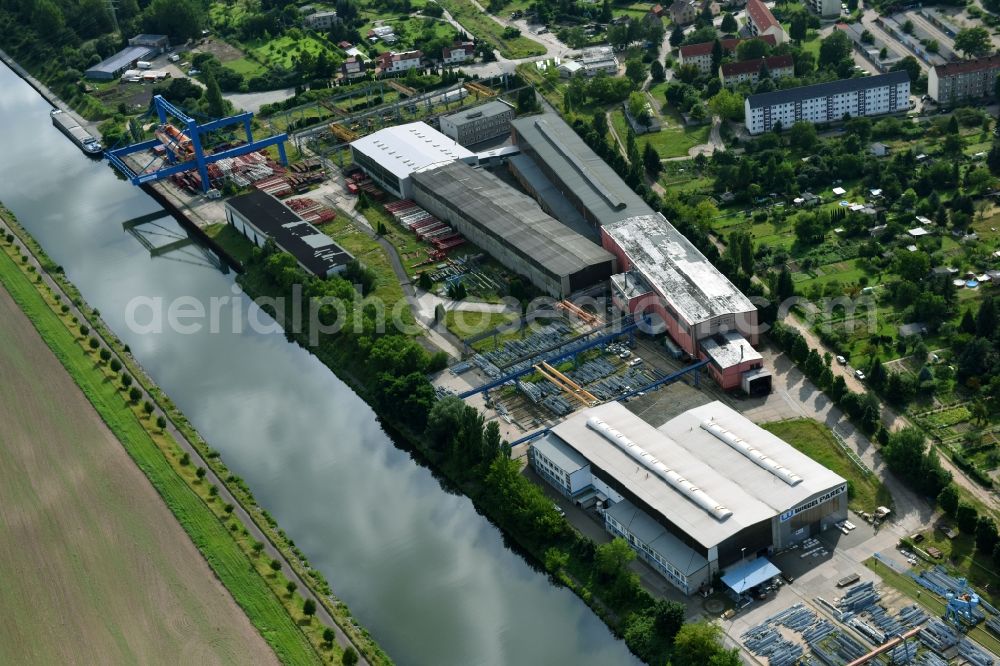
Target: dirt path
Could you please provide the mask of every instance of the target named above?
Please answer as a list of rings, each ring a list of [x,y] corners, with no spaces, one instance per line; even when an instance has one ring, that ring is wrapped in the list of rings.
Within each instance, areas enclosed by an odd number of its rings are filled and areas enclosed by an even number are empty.
[[[995,509],[1000,508],[996,494],[984,488],[966,475],[962,470],[955,466],[947,456],[942,452],[939,456],[943,468],[951,472],[955,482],[984,504]],[[793,314],[785,318],[784,323],[798,331],[806,341],[808,346],[819,351],[830,351],[808,327]],[[885,428],[891,432],[912,425],[908,419],[883,403],[882,416],[881,420]],[[843,377],[849,389],[855,392],[862,393],[867,392],[867,387],[854,376],[854,370],[849,366],[843,366],[835,362],[831,366],[834,375]]]
[[[157,407],[151,418],[163,415],[167,420],[167,431],[175,440],[183,451],[187,452],[195,466],[204,467],[207,471],[204,481],[219,488],[218,496],[222,502],[235,505],[233,515],[240,520],[254,539],[265,544],[263,552],[269,558],[278,560],[281,564],[281,572],[288,580],[296,583],[298,593],[305,599],[313,599],[317,606],[316,616],[321,622],[334,629],[336,642],[342,647],[353,646],[363,656],[324,605],[323,600],[312,588],[305,579],[301,577],[237,498],[233,495],[224,481],[219,478],[198,450],[176,426],[153,395],[148,394],[140,383],[135,383],[142,392],[140,401],[148,400]],[[35,266],[38,273],[43,276],[44,282],[56,293],[61,295],[64,303],[74,302],[51,277],[45,272],[37,258],[19,241],[15,241],[22,253],[29,256],[29,264]],[[71,306],[70,311],[79,321],[88,323],[94,336],[99,338],[101,348],[108,349],[112,355],[125,365],[125,360],[112,348],[85,314],[75,306]],[[0,232],[5,233],[12,231],[0,217]],[[367,660],[362,656],[358,663],[367,666]]]
[[[4,573],[0,577],[0,663],[130,663],[277,664],[276,657],[217,578],[150,483],[98,415],[9,294],[0,285],[0,442],[3,452],[0,462],[0,564]]]

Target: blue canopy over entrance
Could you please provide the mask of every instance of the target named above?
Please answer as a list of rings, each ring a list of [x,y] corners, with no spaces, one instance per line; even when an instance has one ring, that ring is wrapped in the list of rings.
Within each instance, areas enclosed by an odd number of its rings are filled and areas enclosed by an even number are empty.
[[[722,577],[722,581],[736,593],[741,594],[746,590],[768,581],[776,576],[780,575],[780,570],[764,557],[761,557],[731,569]]]

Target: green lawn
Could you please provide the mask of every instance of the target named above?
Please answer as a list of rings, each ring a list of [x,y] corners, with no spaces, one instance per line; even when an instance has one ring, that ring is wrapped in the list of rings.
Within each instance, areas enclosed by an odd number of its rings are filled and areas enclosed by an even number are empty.
[[[852,510],[871,512],[878,506],[891,506],[891,494],[874,474],[864,474],[850,459],[839,446],[829,428],[813,420],[803,418],[763,424],[765,429],[789,443],[795,448],[836,473],[848,481],[850,485],[850,496],[849,504]]]
[[[388,313],[400,301],[405,299],[401,285],[395,274],[389,257],[379,243],[366,233],[358,228],[356,223],[342,211],[337,211],[337,218],[321,226],[320,230],[335,240],[365,266],[376,273],[376,287],[368,296],[382,301]],[[414,320],[411,309],[407,306],[400,309],[400,316],[403,324],[412,325]]]
[[[514,316],[498,313],[457,311],[450,310],[445,313],[444,321],[446,328],[461,339],[465,339],[484,332],[490,331],[504,324],[514,321]],[[482,346],[486,349],[493,349],[493,338],[489,338],[475,344],[477,348]],[[505,339],[517,334],[515,331],[503,332],[500,337]]]
[[[334,55],[334,50],[325,43],[310,35],[306,35],[297,40],[286,35],[264,42],[252,42],[247,44],[249,51],[253,53],[256,59],[274,68],[284,68],[289,69],[293,67],[293,62],[302,52],[308,52],[315,57],[325,50],[330,56]]]
[[[241,263],[246,262],[250,257],[253,248],[253,244],[243,236],[231,225],[224,223],[216,223],[204,228],[205,232],[226,251],[235,259]]]
[[[506,39],[502,35],[504,28],[487,14],[481,12],[468,0],[439,0],[439,4],[457,21],[475,37],[491,44],[506,58],[513,59],[542,55],[547,51],[544,46],[522,35],[512,39]]]
[[[647,143],[651,144],[657,151],[661,158],[684,157],[688,155],[688,151],[693,147],[707,142],[710,131],[710,125],[685,126],[680,116],[672,112],[663,114],[664,127],[660,132],[645,134],[637,136],[637,143],[641,152]],[[628,126],[622,110],[616,107],[612,114],[612,123],[620,138],[624,143]]]
[[[82,351],[80,344],[9,255],[6,250],[0,253],[0,280],[22,309],[140,469],[144,472],[216,574],[246,613],[250,620],[284,663],[320,663],[319,657],[309,644],[303,632],[236,541],[233,535],[205,502],[177,472],[132,410],[125,408],[116,383],[108,381],[104,370],[96,364],[91,354]]]
[[[258,62],[245,57],[239,59],[227,62],[224,65],[225,67],[243,75],[247,78],[250,78],[264,74],[268,70]]]

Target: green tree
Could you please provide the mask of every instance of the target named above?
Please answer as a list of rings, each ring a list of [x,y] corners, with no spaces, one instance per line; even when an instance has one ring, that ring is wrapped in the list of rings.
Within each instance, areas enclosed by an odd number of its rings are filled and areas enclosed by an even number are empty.
[[[358,663],[359,659],[357,652],[352,646],[348,646],[342,654],[341,660],[342,666],[354,666]]]
[[[433,284],[429,271],[425,271],[419,274],[418,281],[418,287],[424,291],[428,291],[432,290]]]
[[[544,554],[545,569],[551,573],[556,574],[566,567],[569,561],[569,555],[565,552],[555,547],[551,547],[546,550]]]
[[[631,59],[626,63],[625,76],[632,81],[632,83],[639,87],[644,81],[646,77],[646,68],[640,59]]]
[[[156,427],[162,431],[166,428],[167,422],[165,417],[161,415],[156,418]]]
[[[136,403],[140,399],[142,395],[142,391],[137,387],[131,387],[129,390],[129,398],[132,403]]]
[[[978,518],[976,529],[976,540],[977,548],[984,553],[992,553],[994,547],[998,541],[998,533],[997,526],[993,519],[987,515],[983,515]]]
[[[286,585],[286,589],[289,596],[293,595],[297,589],[297,583],[294,581],[288,581]]]
[[[100,360],[106,363],[110,360],[111,356],[111,351],[106,348],[102,348],[99,353]]]
[[[729,12],[725,12],[723,15],[720,27],[722,32],[726,34],[735,34],[738,29],[738,24],[733,14]]]
[[[976,334],[980,337],[989,339],[995,337],[997,333],[998,317],[994,300],[991,296],[986,296],[982,302],[976,317]]]
[[[153,0],[143,13],[142,21],[145,31],[156,34],[167,34],[173,44],[181,44],[192,38],[198,37],[205,24],[206,16],[201,4],[195,0]]]
[[[755,60],[765,57],[770,54],[770,47],[767,43],[760,39],[751,39],[741,42],[737,46],[737,60],[741,61],[748,60]]]
[[[220,118],[226,116],[226,104],[215,76],[212,70],[208,70],[205,74],[205,94],[206,110],[209,115],[215,118]]]
[[[852,49],[850,38],[842,30],[835,30],[820,42],[819,63],[820,67],[836,67],[850,57]]]
[[[992,44],[990,34],[986,29],[980,26],[961,29],[954,38],[954,45],[956,50],[962,52],[966,58],[977,57],[985,55],[992,51]]]
[[[948,484],[941,491],[937,498],[937,502],[944,512],[951,516],[954,516],[959,504],[959,495],[957,487],[953,484]]]
[[[671,33],[669,40],[670,47],[676,48],[682,44],[685,38],[683,27],[679,25],[676,25]]]
[[[735,92],[727,89],[722,89],[708,101],[709,107],[713,114],[718,116],[723,119],[733,121],[742,118],[744,111],[744,101],[742,96]]]
[[[122,368],[121,364],[119,360],[115,358],[113,358],[110,363],[110,368],[113,372],[117,373]]]
[[[199,480],[204,479],[207,473],[207,470],[203,467],[199,466],[196,470],[196,475]]]
[[[324,643],[329,646],[332,646],[335,639],[335,633],[332,628],[326,627],[323,631],[323,635],[322,635]]]
[[[654,59],[650,66],[650,75],[653,82],[657,83],[665,81],[666,77],[665,70],[661,62],[657,59]]]
[[[717,625],[706,622],[687,623],[680,628],[675,638],[672,656],[672,663],[689,665],[702,664],[711,664],[715,656],[723,652],[722,643],[722,629]]]
[[[610,542],[597,546],[595,553],[595,570],[602,577],[606,579],[614,579],[623,573],[628,565],[635,557],[635,553],[624,539],[617,537]]]
[[[911,82],[911,84],[919,80],[921,73],[921,68],[919,63],[914,56],[906,56],[892,67],[890,71],[907,71]]]
[[[800,121],[793,124],[788,133],[789,146],[803,152],[810,152],[814,149],[818,142],[818,138],[817,131],[813,123],[805,121]]]
[[[659,175],[662,169],[661,159],[658,153],[651,143],[647,143],[643,151],[643,163],[646,171],[652,179],[656,179]]]
[[[713,42],[711,54],[711,71],[716,74],[725,54],[725,51],[719,39],[715,39]]]
[[[978,513],[975,507],[967,502],[961,501],[958,506],[956,512],[956,520],[960,530],[964,533],[971,535],[975,532],[979,518]]]
[[[304,601],[302,611],[305,616],[310,619],[312,618],[316,611],[316,604],[313,599],[309,598]]]
[[[808,18],[804,12],[799,11],[793,14],[790,23],[789,35],[791,39],[797,42],[800,42],[806,39],[808,31]]]
[[[276,573],[281,570],[282,566],[281,561],[275,558],[270,561],[269,565],[272,571]]]
[[[155,409],[153,404],[147,400],[143,404],[143,409],[147,416],[151,415]]]

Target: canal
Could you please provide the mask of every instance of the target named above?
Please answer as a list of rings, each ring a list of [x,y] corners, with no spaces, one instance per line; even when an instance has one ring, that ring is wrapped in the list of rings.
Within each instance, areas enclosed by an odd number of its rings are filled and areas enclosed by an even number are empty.
[[[555,586],[504,545],[500,532],[476,512],[469,499],[445,492],[431,473],[393,445],[368,406],[311,354],[278,334],[259,332],[246,325],[250,306],[245,296],[235,294],[233,274],[224,275],[190,247],[155,258],[123,225],[125,221],[158,211],[158,205],[141,191],[117,179],[106,165],[87,158],[50,124],[48,103],[6,67],[0,64],[0,126],[4,127],[0,165],[0,199],[13,211],[153,377],[184,412],[231,469],[245,479],[256,496],[397,663],[435,665],[604,665],[637,663],[627,650],[573,593]],[[136,332],[126,325],[126,306],[135,298],[162,299],[163,308],[180,297],[204,302],[227,298],[217,330]],[[183,231],[167,217],[144,227],[159,246]]]

